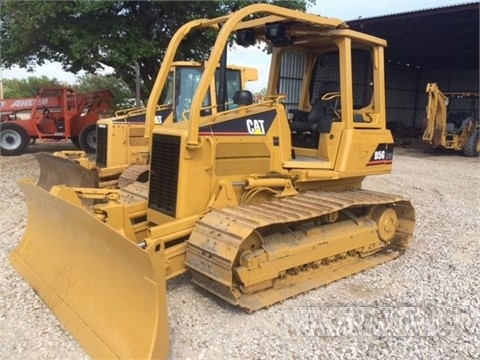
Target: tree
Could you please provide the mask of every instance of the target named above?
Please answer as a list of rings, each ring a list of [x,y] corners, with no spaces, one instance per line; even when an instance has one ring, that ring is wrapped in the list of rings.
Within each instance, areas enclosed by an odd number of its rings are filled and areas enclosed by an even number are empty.
[[[266,88],[262,88],[261,90],[254,93],[254,97],[255,101],[259,102],[260,101],[264,98],[267,93],[267,89]]]
[[[135,75],[134,62],[138,62],[143,85],[142,98],[148,95],[157,74],[169,41],[177,29],[186,22],[198,18],[222,16],[252,3],[273,2],[273,0],[259,1],[254,0],[230,1],[91,1],[87,0],[65,1],[23,1],[5,0],[1,6],[2,66],[9,67],[16,64],[22,67],[31,68],[49,61],[59,61],[66,71],[76,73],[82,70],[92,74],[106,66],[113,67],[115,76],[124,80],[131,89],[135,89]],[[191,34],[178,55],[180,60],[205,60],[214,37],[213,33],[206,32]],[[275,1],[276,5],[303,10],[315,0],[300,0],[298,1]]]
[[[123,79],[110,75],[105,76],[101,75],[95,75],[88,74],[77,77],[77,83],[74,87],[77,92],[91,92],[96,91],[100,89],[107,89],[111,91],[113,95],[114,99],[114,104],[118,104],[122,102],[125,98],[132,98],[134,94]]]

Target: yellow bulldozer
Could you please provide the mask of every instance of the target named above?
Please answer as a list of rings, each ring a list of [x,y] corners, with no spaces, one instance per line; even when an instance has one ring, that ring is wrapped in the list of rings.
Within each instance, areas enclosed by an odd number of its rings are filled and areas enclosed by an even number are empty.
[[[90,355],[95,358],[167,358],[169,350],[166,280],[188,272],[196,284],[228,302],[251,312],[396,258],[406,250],[412,240],[415,222],[415,212],[410,202],[401,196],[361,189],[362,181],[368,175],[389,173],[393,166],[393,140],[385,120],[384,51],[386,40],[350,30],[343,21],[314,15],[266,4],[254,4],[219,18],[194,20],[181,26],[171,39],[147,104],[145,136],[148,140],[151,155],[147,200],[136,197],[126,189],[106,189],[55,185],[48,191],[27,180],[19,182],[28,206],[28,224],[23,239],[11,255],[11,262]],[[214,44],[188,108],[180,113],[171,112],[158,126],[155,115],[162,93],[168,90],[170,69],[183,39],[194,31],[217,31]],[[234,94],[235,108],[228,108],[225,87],[228,62],[225,49],[232,39],[238,45],[261,51],[258,46],[268,46],[272,52],[267,94],[260,102],[254,102],[251,92],[241,90]],[[217,98],[207,97],[217,69],[219,73],[219,90]]]
[[[478,117],[478,104],[479,92],[442,92],[436,83],[428,83],[426,89],[428,100],[426,110],[425,123],[425,127],[422,140],[435,150],[440,149],[452,150],[460,152],[469,157],[478,157],[480,152],[480,125]],[[448,112],[451,101],[456,99],[471,99],[473,104],[472,108],[467,111]]]
[[[97,125],[96,140],[97,146],[95,159],[84,151],[59,151],[52,154],[40,153],[36,155],[41,171],[38,185],[49,191],[53,185],[64,184],[72,186],[111,188],[124,187],[135,181],[147,182],[150,157],[148,140],[144,137],[146,108],[140,107],[120,110],[116,112],[114,117],[98,120]],[[203,63],[190,61],[176,61],[172,63],[168,79],[168,83],[161,96],[155,112],[155,124],[161,124],[173,111],[175,118],[181,118],[183,112],[187,110],[204,69]],[[233,101],[234,93],[245,88],[247,83],[258,79],[258,71],[254,68],[228,65],[225,75],[226,81],[225,85],[227,100],[226,104],[227,108],[233,108],[237,106]],[[220,72],[218,68],[210,86],[206,99],[217,98]]]

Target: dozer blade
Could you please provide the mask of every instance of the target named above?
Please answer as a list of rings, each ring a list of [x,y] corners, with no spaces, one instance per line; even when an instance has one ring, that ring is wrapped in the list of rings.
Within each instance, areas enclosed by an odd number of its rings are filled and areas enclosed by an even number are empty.
[[[37,185],[49,192],[53,185],[65,185],[71,187],[80,187],[93,188],[98,187],[99,179],[96,171],[85,168],[74,161],[59,157],[46,153],[37,153],[36,157],[40,167],[40,176]]]
[[[11,253],[10,260],[15,269],[22,275],[62,323],[73,335],[89,355],[95,358],[161,359],[167,357],[169,346],[166,299],[166,285],[163,253],[158,248],[142,250],[132,242],[97,219],[83,208],[55,196],[29,182],[21,182],[20,186],[26,198],[28,209],[28,223],[24,237],[18,247]]]

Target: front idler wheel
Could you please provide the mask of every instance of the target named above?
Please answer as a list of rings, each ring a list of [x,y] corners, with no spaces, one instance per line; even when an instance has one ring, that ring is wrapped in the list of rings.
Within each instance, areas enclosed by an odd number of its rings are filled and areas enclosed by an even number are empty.
[[[394,239],[397,227],[398,227],[398,219],[395,209],[383,205],[375,208],[372,212],[371,217],[377,224],[378,229],[377,230],[379,238],[384,242],[388,244]]]

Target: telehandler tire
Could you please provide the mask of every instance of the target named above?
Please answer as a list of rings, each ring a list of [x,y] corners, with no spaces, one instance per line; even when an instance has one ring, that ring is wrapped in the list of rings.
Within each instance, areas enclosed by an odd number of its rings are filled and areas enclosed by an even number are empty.
[[[0,124],[0,154],[4,156],[8,156],[19,155],[25,152],[30,143],[30,139],[25,129],[19,125],[14,123],[5,122],[5,123]]]
[[[96,151],[96,124],[92,124],[87,126],[80,131],[79,138],[78,138],[80,146],[85,152],[90,153],[95,153]]]

